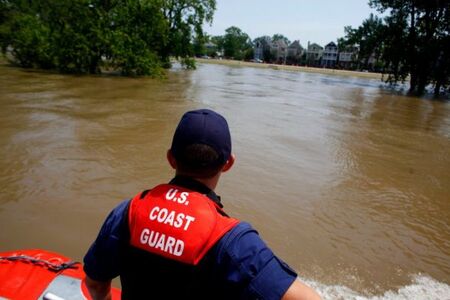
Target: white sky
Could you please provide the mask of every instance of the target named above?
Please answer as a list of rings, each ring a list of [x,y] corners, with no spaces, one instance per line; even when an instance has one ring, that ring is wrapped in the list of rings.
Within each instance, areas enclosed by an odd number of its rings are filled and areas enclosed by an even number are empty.
[[[308,41],[317,43],[323,46],[331,41],[335,41],[340,37],[344,37],[344,26],[358,27],[371,13],[377,14],[376,10],[370,8],[367,0],[249,0],[217,0],[217,7],[212,25],[205,25],[204,30],[211,35],[224,35],[227,28],[231,26],[236,26],[249,35],[252,40],[260,36],[281,33],[291,40],[300,40],[301,46],[306,46]]]

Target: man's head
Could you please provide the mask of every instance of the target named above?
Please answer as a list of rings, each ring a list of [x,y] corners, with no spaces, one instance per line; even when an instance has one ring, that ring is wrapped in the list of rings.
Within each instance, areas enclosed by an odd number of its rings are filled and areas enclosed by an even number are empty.
[[[176,162],[176,166],[177,173],[193,177],[202,178],[207,178],[212,177],[224,170],[229,160],[233,159],[231,152],[231,137],[227,122],[221,115],[211,110],[204,109],[186,112],[181,119],[175,131],[170,152]]]

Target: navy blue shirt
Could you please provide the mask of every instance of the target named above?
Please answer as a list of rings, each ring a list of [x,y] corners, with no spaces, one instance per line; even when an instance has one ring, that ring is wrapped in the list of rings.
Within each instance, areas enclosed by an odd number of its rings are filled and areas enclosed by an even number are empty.
[[[296,278],[297,274],[285,263],[274,255],[270,249],[262,240],[255,229],[248,223],[240,222],[220,239],[213,250],[214,263],[218,265],[221,269],[226,271],[223,280],[236,283],[246,282],[245,289],[242,294],[248,295],[248,299],[280,299]],[[88,251],[84,258],[84,270],[90,278],[100,281],[108,281],[120,275],[119,258],[119,252],[120,244],[124,237],[124,221],[130,199],[119,204],[109,215],[103,225],[97,238]],[[201,184],[185,178],[176,177],[171,183],[191,189],[205,194],[213,201],[221,206],[220,199],[214,192]]]

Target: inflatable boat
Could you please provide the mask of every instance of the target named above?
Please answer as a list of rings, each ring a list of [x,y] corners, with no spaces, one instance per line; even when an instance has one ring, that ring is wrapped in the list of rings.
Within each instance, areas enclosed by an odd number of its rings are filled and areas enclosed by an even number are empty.
[[[91,299],[84,281],[85,275],[81,263],[72,261],[66,257],[56,253],[43,250],[21,250],[17,251],[0,252],[0,300],[7,299],[33,300],[37,299],[42,300],[60,300]],[[112,296],[113,300],[119,300],[121,297],[120,289],[112,288]]]

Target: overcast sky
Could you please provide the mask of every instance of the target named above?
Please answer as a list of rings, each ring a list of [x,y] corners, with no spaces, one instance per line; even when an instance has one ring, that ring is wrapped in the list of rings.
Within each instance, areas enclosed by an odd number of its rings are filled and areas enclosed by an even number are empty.
[[[212,25],[205,25],[203,30],[212,35],[224,35],[226,29],[231,26],[236,26],[249,35],[252,40],[259,36],[280,33],[292,40],[300,40],[301,46],[306,46],[309,41],[317,43],[323,46],[331,41],[336,41],[338,37],[344,36],[344,26],[358,27],[371,13],[377,14],[376,10],[370,8],[367,0],[244,0],[217,0],[217,7]]]

